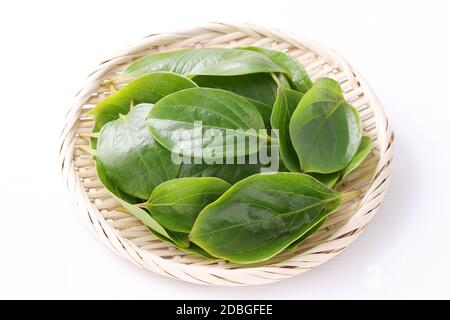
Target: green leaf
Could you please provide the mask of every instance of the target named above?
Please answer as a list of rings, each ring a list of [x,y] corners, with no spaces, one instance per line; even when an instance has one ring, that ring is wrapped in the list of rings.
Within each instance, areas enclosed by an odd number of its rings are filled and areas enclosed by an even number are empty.
[[[326,220],[326,217],[324,217],[324,218],[320,220],[314,225],[302,236],[290,245],[288,246],[290,247],[286,248],[292,252],[296,252],[295,251],[301,243],[302,243],[310,236],[318,230],[323,225]]]
[[[235,155],[244,155],[258,152],[258,143],[249,143],[250,140],[262,139],[267,142],[269,136],[260,134],[259,129],[265,130],[263,119],[255,107],[244,98],[233,93],[218,89],[204,88],[191,88],[169,95],[157,102],[149,113],[146,123],[154,138],[162,145],[173,152],[184,156],[208,159],[221,159],[227,156],[227,152],[234,151]],[[195,125],[200,121],[201,127]],[[227,134],[232,128],[231,134]]]
[[[204,87],[220,89],[232,92],[245,97],[253,104],[260,113],[263,118],[266,128],[270,129],[270,118],[272,111],[272,107],[276,97],[277,85],[271,74],[265,73],[256,73],[258,74],[253,74],[234,76],[198,76],[193,78],[194,82],[201,87]]]
[[[131,102],[135,105],[142,103],[155,103],[168,94],[189,88],[198,86],[188,78],[173,73],[165,72],[157,72],[145,75],[131,82],[127,85],[111,95],[99,102],[91,112],[95,120],[94,132],[98,132],[105,124],[118,118],[120,114],[125,115],[129,112]]]
[[[299,160],[291,141],[289,130],[289,126],[292,115],[293,114],[303,95],[300,93],[280,86],[278,89],[277,95],[272,112],[271,121],[272,128],[278,130],[278,135],[281,159],[290,172],[300,172],[301,170]]]
[[[257,47],[246,47],[242,49],[258,52],[264,55],[270,59],[275,64],[282,69],[284,73],[288,75],[292,83],[292,88],[302,93],[306,93],[312,86],[312,82],[304,68],[296,59],[289,55],[280,51],[273,50],[265,48]]]
[[[226,181],[231,184],[233,184],[247,177],[260,172],[265,165],[260,163],[254,164],[245,163],[243,164],[239,164],[235,162],[232,164],[226,164],[224,160],[224,164],[204,164],[206,163],[198,164],[187,164],[183,163],[180,172],[179,177],[216,177]]]
[[[101,183],[118,201],[125,209],[138,219],[146,226],[150,229],[164,236],[179,247],[188,247],[189,245],[187,234],[181,234],[174,232],[167,231],[155,220],[151,216],[147,211],[133,204],[139,200],[129,195],[128,195],[117,187],[107,176],[105,167],[96,159],[96,173]]]
[[[295,173],[276,173],[274,174],[256,174],[235,184],[217,200],[203,209],[195,222],[189,238],[193,242],[212,255],[237,263],[248,264],[267,260],[288,247],[293,242],[298,239],[311,229],[314,225],[338,207],[341,203],[342,195],[326,187],[308,175]]]
[[[172,239],[171,240],[177,247],[181,249],[181,248],[188,249],[192,244],[189,240],[188,236],[190,235],[187,233],[176,232],[174,231],[169,230],[165,229],[166,233],[169,235],[168,239]]]
[[[132,78],[140,76],[144,74],[156,71],[168,71],[187,76],[207,75],[216,76],[229,76],[256,73],[261,73],[282,72],[281,68],[275,64],[265,56],[256,52],[250,52],[245,50],[218,48],[202,48],[198,49],[185,49],[169,52],[156,53],[145,57],[134,62],[125,69],[123,76]]]
[[[149,132],[145,124],[145,118],[153,106],[149,104],[141,104],[134,107],[127,115],[106,124],[102,129],[99,136],[97,153],[96,158],[102,164],[109,179],[121,190],[128,194],[140,199],[147,200],[155,187],[165,181],[176,178],[180,169],[180,165],[176,165],[172,162],[171,153],[155,141]]]
[[[279,73],[275,75],[277,80],[278,86],[284,86],[285,88],[292,89],[291,85],[290,84],[289,80],[286,76],[286,75],[282,73]]]
[[[265,104],[259,101],[250,98],[246,98],[258,111],[262,117],[266,130],[271,128],[270,118],[272,113],[272,105]]]
[[[189,161],[183,162],[180,170],[179,177],[216,177],[226,181],[231,184],[233,184],[245,178],[258,173],[276,172],[287,171],[284,165],[278,156],[279,152],[275,145],[277,140],[272,140],[272,142],[266,145],[267,150],[260,148],[261,153],[260,153],[240,158],[230,158],[222,159],[222,163],[216,163],[210,164],[206,163],[200,159],[190,158]]]
[[[179,245],[172,240],[158,233],[151,229],[149,229],[152,233],[154,235],[159,239],[162,241],[169,243],[176,246],[179,250],[189,253],[191,253],[196,254],[208,259],[217,259],[217,258],[209,254],[201,248],[196,245],[190,242],[188,247]],[[184,235],[187,236],[187,234]]]
[[[342,171],[340,180],[342,180],[349,174],[362,164],[365,159],[370,152],[372,148],[372,142],[371,138],[367,136],[363,136],[361,140],[361,142],[357,151],[355,155],[345,169]]]
[[[325,174],[343,170],[354,156],[360,143],[362,134],[362,124],[357,110],[345,101],[338,83],[331,79],[324,78],[318,80],[314,85],[304,96],[292,116],[289,128],[292,143],[300,160],[300,166],[304,172],[313,172]]]
[[[180,178],[167,181],[161,184],[154,189],[149,200],[145,205],[150,212],[153,218],[161,224],[165,228],[172,231],[188,233],[191,231],[193,224],[199,213],[204,207],[217,199],[232,185],[218,178],[210,177],[191,178]]]
[[[339,179],[341,176],[341,172],[336,172],[328,174],[313,173],[309,173],[309,174],[323,184],[331,188],[333,188],[339,180]]]
[[[270,73],[256,73],[258,74],[253,74],[234,76],[198,76],[193,78],[193,80],[198,86],[226,90],[251,99],[258,101],[267,105],[272,106],[276,97],[277,85]]]
[[[141,200],[133,196],[128,194],[116,186],[107,176],[105,167],[98,161],[97,157],[94,157],[95,162],[96,166],[96,174],[99,179],[101,183],[113,196],[119,200],[122,200],[130,204],[136,204],[141,202]]]

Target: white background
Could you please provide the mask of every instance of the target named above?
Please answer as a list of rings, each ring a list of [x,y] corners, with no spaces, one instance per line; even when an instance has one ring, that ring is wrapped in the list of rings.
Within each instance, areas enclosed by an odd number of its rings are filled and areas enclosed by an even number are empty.
[[[109,1],[2,1],[0,5],[0,171],[1,214],[0,219],[0,298],[140,298],[155,299],[218,298],[285,299],[339,298],[450,298],[450,146],[449,59],[450,6],[447,1],[243,1]],[[357,67],[373,86],[384,106],[396,135],[392,182],[382,207],[358,240],[340,255],[327,263],[295,278],[262,287],[225,288],[199,286],[168,279],[138,268],[110,251],[91,234],[73,208],[57,169],[58,136],[63,125],[64,114],[88,73],[105,58],[150,33],[175,30],[202,24],[209,21],[249,22],[278,28],[309,37],[337,50]]]

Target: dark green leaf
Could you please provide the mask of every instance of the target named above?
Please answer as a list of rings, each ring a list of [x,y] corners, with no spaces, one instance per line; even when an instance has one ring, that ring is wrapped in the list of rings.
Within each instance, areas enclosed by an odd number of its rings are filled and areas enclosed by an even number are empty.
[[[249,143],[249,140],[263,139],[265,141],[269,139],[268,135],[259,133],[260,129],[265,130],[264,122],[258,110],[246,99],[233,93],[218,89],[202,88],[192,88],[175,93],[164,98],[155,104],[148,116],[146,123],[154,138],[162,145],[173,152],[184,156],[208,159],[221,159],[227,156],[227,151],[234,151],[235,155],[244,155],[258,152],[258,143]],[[232,134],[227,134],[229,129],[233,129]],[[195,125],[200,121],[201,127]]]
[[[106,170],[104,166],[98,161],[96,161],[96,170],[97,176],[102,184],[118,201],[125,209],[138,219],[151,230],[157,232],[167,238],[173,243],[174,243],[179,247],[185,247],[189,246],[189,241],[187,235],[174,232],[167,231],[155,220],[151,216],[147,211],[133,204],[137,203],[138,199],[128,195],[117,187],[107,176],[105,172]]]
[[[96,156],[95,158],[96,168],[96,172],[97,176],[104,187],[116,198],[124,201],[130,204],[136,204],[142,202],[142,200],[128,194],[119,188],[107,177],[106,173],[106,169],[98,160]]]
[[[253,74],[234,76],[198,76],[192,79],[198,86],[226,90],[251,99],[258,101],[267,105],[272,106],[276,98],[277,84],[269,73],[256,73],[258,74]]]
[[[165,72],[157,72],[145,75],[133,81],[118,91],[99,102],[91,112],[95,120],[94,132],[98,132],[105,124],[119,118],[119,114],[126,115],[130,108],[131,102],[135,105],[142,103],[155,103],[163,97],[171,93],[184,89],[196,87],[197,85],[189,79],[173,73]]]
[[[185,49],[169,52],[165,52],[153,54],[136,61],[129,65],[124,72],[124,77],[137,77],[144,74],[156,71],[168,71],[187,76],[206,75],[214,75],[227,76],[257,73],[283,72],[284,71],[265,56],[256,52],[252,52],[244,50],[219,48],[202,48],[200,49]]]
[[[357,110],[345,101],[338,83],[331,79],[324,78],[317,81],[314,85],[304,96],[300,102],[291,119],[289,130],[292,143],[300,160],[300,166],[304,172],[331,173],[339,171],[345,168],[354,156],[360,143],[362,134],[362,125]]]
[[[260,113],[263,118],[266,128],[270,129],[270,118],[272,111],[272,107],[276,97],[277,85],[271,74],[265,73],[260,73],[256,74],[252,74],[235,76],[197,76],[192,80],[201,87],[204,87],[220,89],[232,92],[245,97],[253,104]]]
[[[323,184],[331,188],[333,188],[339,180],[339,179],[341,176],[341,172],[336,172],[327,174],[313,173],[308,173],[315,178]]]
[[[200,211],[207,205],[219,198],[231,185],[221,179],[212,177],[191,178],[180,178],[167,181],[161,184],[154,189],[149,200],[145,205],[150,212],[153,218],[161,224],[166,229],[178,232],[189,233]]]
[[[145,124],[145,118],[153,106],[149,104],[140,104],[132,109],[126,116],[122,116],[118,119],[108,123],[102,128],[98,139],[97,160],[102,164],[109,179],[121,190],[128,194],[140,199],[148,200],[154,187],[165,181],[176,178],[179,172],[180,166],[173,163],[171,159],[171,153],[155,141],[149,132]]]
[[[247,177],[257,173],[261,173],[261,168],[266,167],[260,163],[254,164],[244,163],[246,164],[238,164],[235,162],[232,164],[226,164],[224,160],[224,164],[204,164],[206,163],[198,164],[184,164],[183,162],[180,172],[179,177],[216,177],[224,180],[231,184],[233,184]]]
[[[284,165],[280,160],[278,155],[279,151],[275,144],[276,140],[273,140],[272,143],[268,144],[266,149],[261,148],[259,153],[240,158],[230,158],[222,159],[222,163],[207,164],[201,159],[192,158],[183,160],[190,160],[183,163],[180,172],[179,177],[218,177],[232,184],[233,184],[251,175],[264,172],[276,172],[287,171]]]
[[[258,111],[262,117],[262,118],[264,122],[265,128],[270,129],[271,127],[270,119],[272,112],[272,105],[268,105],[256,100],[250,98],[246,98]]]
[[[323,219],[319,221],[314,225],[302,236],[290,245],[289,244],[288,250],[295,252],[295,251],[300,244],[302,243],[309,237],[319,229],[324,223],[326,219],[326,217],[323,218]]]
[[[242,49],[258,52],[264,55],[269,58],[272,62],[278,66],[283,70],[282,72],[286,73],[292,82],[292,88],[302,93],[306,93],[312,86],[312,82],[309,77],[304,68],[296,59],[289,55],[280,51],[273,50],[265,48],[257,47],[246,47]]]
[[[235,184],[217,200],[202,210],[195,223],[189,238],[193,242],[212,255],[223,258],[236,263],[248,264],[267,260],[283,250],[307,232],[317,223],[340,205],[342,195],[326,187],[307,175],[295,173],[276,173],[274,174],[256,174]]]
[[[217,259],[217,258],[209,254],[201,248],[196,245],[193,243],[189,243],[189,246],[181,246],[176,243],[172,240],[158,233],[151,229],[149,229],[152,233],[154,235],[159,239],[162,241],[169,243],[175,246],[180,250],[189,253],[193,253],[201,256],[208,259]],[[183,235],[187,237],[187,234]]]
[[[188,237],[189,235],[188,233],[184,233],[172,231],[170,230],[166,230],[166,232],[169,236],[168,240],[169,239],[172,239],[172,242],[179,248],[183,248],[187,249],[191,246],[191,242],[190,242]]]
[[[272,128],[278,130],[278,135],[281,159],[287,168],[292,172],[300,172],[301,170],[299,160],[291,141],[289,130],[290,119],[301,99],[303,95],[300,93],[280,86],[278,89],[277,98],[275,101],[271,117],[271,122]]]
[[[371,138],[367,136],[363,136],[361,140],[361,142],[357,151],[355,155],[345,169],[342,171],[341,176],[341,180],[343,179],[349,174],[362,164],[365,159],[370,152],[372,148],[372,142]]]

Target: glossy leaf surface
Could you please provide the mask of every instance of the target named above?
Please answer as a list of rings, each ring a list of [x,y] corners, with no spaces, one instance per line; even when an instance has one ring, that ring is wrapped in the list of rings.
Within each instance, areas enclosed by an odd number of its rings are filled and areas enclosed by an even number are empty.
[[[292,116],[289,128],[292,143],[300,160],[300,166],[304,172],[331,173],[344,169],[354,156],[360,144],[362,133],[362,127],[359,115],[356,109],[345,101],[338,83],[331,79],[324,78],[318,80],[314,85],[304,96]]]
[[[326,187],[307,175],[295,173],[276,173],[274,174],[257,174],[243,180],[234,185],[217,200],[202,210],[195,223],[190,236],[190,240],[212,255],[223,258],[236,263],[253,263],[267,260],[283,250],[307,232],[318,222],[339,206],[342,195]]]
[[[312,82],[309,77],[303,66],[293,57],[283,52],[259,47],[246,47],[242,49],[258,52],[264,55],[269,58],[271,61],[282,69],[284,73],[288,75],[292,83],[292,88],[302,93],[306,93],[312,86]]]
[[[234,147],[236,155],[244,155],[258,152],[258,145],[254,143],[248,143],[248,138],[268,140],[268,136],[259,134],[259,129],[265,129],[264,121],[256,108],[243,97],[223,90],[207,88],[192,88],[175,93],[164,98],[155,104],[148,116],[146,123],[154,138],[167,149],[184,156],[211,159],[220,159],[226,157],[226,145],[229,149]],[[226,134],[228,129],[235,130],[230,134]],[[196,125],[200,123],[201,127]],[[247,129],[255,129],[250,131]]]
[[[293,114],[303,95],[295,91],[279,86],[277,93],[277,97],[274,104],[271,116],[271,127],[278,130],[278,136],[281,159],[290,172],[300,172],[301,170],[299,160],[291,141],[289,130],[289,126],[292,115]]]
[[[149,104],[141,104],[134,107],[127,115],[106,124],[102,129],[99,136],[97,150],[97,160],[103,165],[106,174],[119,189],[137,198],[145,200],[149,199],[151,192],[156,186],[165,181],[176,178],[179,172],[180,166],[173,163],[171,159],[171,153],[154,140],[147,128],[145,124],[145,118],[153,106]]]
[[[168,71],[187,76],[205,75],[218,76],[228,76],[258,73],[283,72],[283,70],[270,59],[263,55],[256,52],[236,49],[214,48],[202,48],[198,49],[183,49],[175,51],[158,53],[147,56],[134,62],[125,69],[123,77],[137,77],[147,73],[158,71]]]
[[[158,233],[151,229],[149,229],[152,234],[162,241],[169,243],[175,246],[180,250],[185,252],[190,253],[196,254],[208,259],[217,259],[217,258],[211,255],[193,243],[189,243],[187,247],[183,245],[181,245],[181,246],[172,240]],[[188,237],[188,234],[184,234],[184,236]]]
[[[362,164],[365,159],[370,152],[372,148],[372,142],[371,138],[367,136],[363,136],[361,140],[361,142],[357,151],[355,155],[347,166],[342,172],[341,175],[341,179],[343,179],[349,174]]]
[[[309,173],[309,174],[323,184],[331,188],[334,187],[339,180],[341,176],[341,172],[335,172],[333,173],[326,174],[314,173]]]
[[[247,163],[243,164],[237,164],[236,162],[233,164],[226,164],[225,162],[222,164],[182,164],[180,172],[179,177],[216,177],[224,180],[231,184],[233,184],[247,177],[261,172],[261,168],[265,166],[261,164],[251,164]]]
[[[127,194],[118,188],[106,175],[105,168],[99,161],[96,161],[96,170],[97,176],[102,184],[119,202],[124,208],[150,229],[162,235],[178,246],[184,248],[189,246],[189,241],[187,235],[174,232],[167,231],[155,220],[151,216],[147,211],[135,205],[139,200]]]
[[[222,77],[220,76],[198,76],[192,79],[199,87],[204,87],[220,89],[232,92],[245,97],[251,102],[260,113],[263,118],[266,128],[270,128],[270,118],[272,111],[272,107],[276,97],[277,85],[271,74],[265,73],[259,73],[255,74]]]
[[[304,241],[318,230],[319,230],[326,220],[326,217],[323,218],[323,219],[319,221],[313,226],[307,232],[294,242],[290,245],[289,244],[288,250],[295,252],[299,245],[303,243]]]
[[[157,186],[153,191],[149,200],[145,205],[150,212],[153,218],[159,222],[166,229],[178,232],[190,233],[195,220],[202,209],[207,205],[219,198],[231,185],[223,180],[218,178],[210,177],[191,178],[180,178],[167,181]]]
[[[277,85],[270,74],[266,73],[256,73],[258,74],[253,74],[234,76],[229,76],[225,77],[221,76],[198,76],[192,79],[198,86],[226,90],[237,94],[263,103],[272,106],[275,100],[277,91]]]
[[[271,125],[270,120],[272,112],[272,105],[265,104],[259,101],[249,98],[246,99],[257,109],[261,116],[263,120],[266,129],[271,129]]]
[[[131,82],[127,85],[99,102],[91,112],[94,117],[95,123],[94,132],[98,132],[105,124],[118,118],[120,114],[125,115],[129,112],[131,103],[135,105],[142,103],[155,103],[168,94],[181,90],[198,86],[188,78],[173,73],[165,72],[156,72],[154,73],[145,75]]]

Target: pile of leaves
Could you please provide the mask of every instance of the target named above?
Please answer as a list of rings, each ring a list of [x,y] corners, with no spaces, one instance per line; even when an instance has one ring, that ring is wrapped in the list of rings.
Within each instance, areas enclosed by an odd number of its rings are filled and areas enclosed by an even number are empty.
[[[346,195],[336,191],[335,186],[362,163],[372,148],[371,138],[364,136],[358,111],[346,101],[338,82],[324,77],[313,84],[302,65],[294,58],[283,52],[256,47],[244,47],[232,49],[213,48],[187,49],[150,55],[130,64],[120,76],[127,84],[101,101],[91,112],[95,120],[91,145],[94,151],[97,174],[104,187],[116,197],[124,208],[144,223],[154,235],[182,250],[211,258],[221,258],[240,264],[256,263],[267,260],[286,249],[294,249],[322,225],[327,216],[338,208]],[[280,162],[275,171],[260,157],[260,150],[266,145]],[[218,142],[213,136],[227,137]],[[257,143],[250,143],[251,138],[257,138]],[[247,160],[255,155],[253,163]]]

